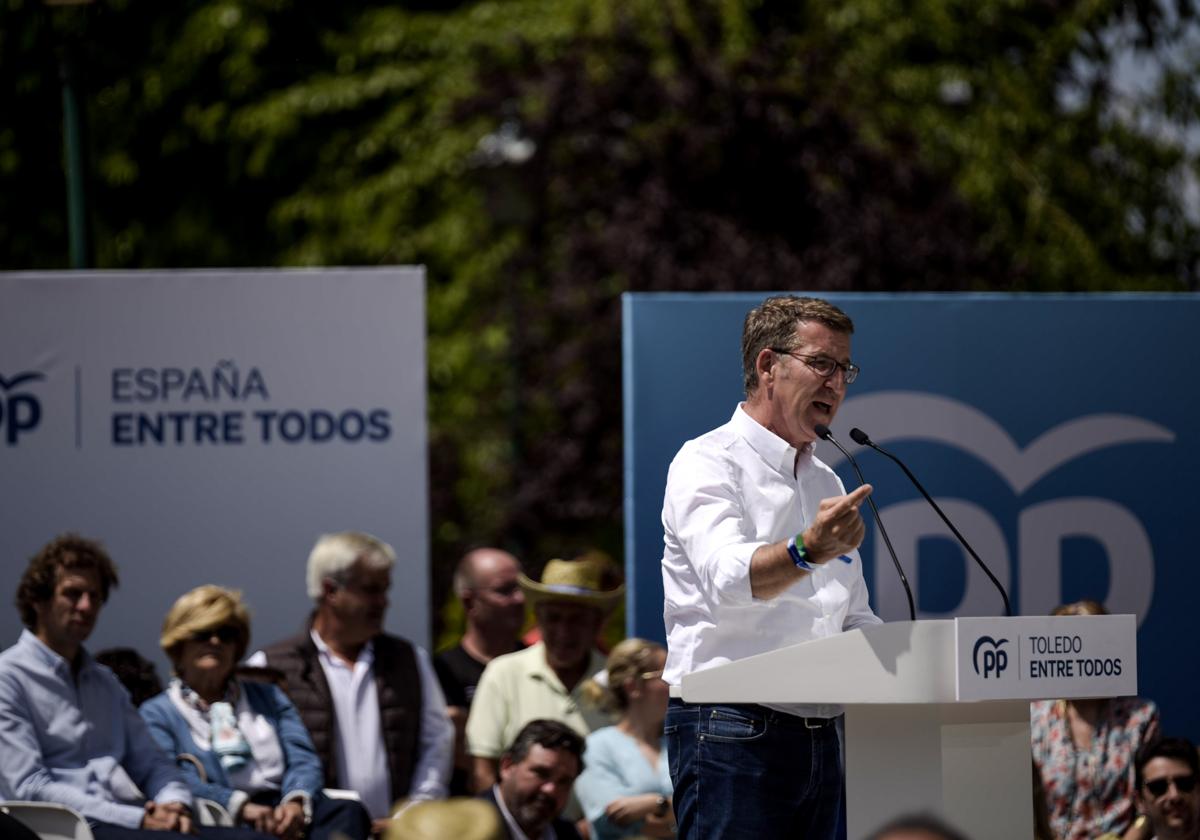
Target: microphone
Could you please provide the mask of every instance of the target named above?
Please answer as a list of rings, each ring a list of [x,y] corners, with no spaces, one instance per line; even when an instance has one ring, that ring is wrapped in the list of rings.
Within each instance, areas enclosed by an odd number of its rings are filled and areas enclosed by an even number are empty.
[[[988,577],[1000,593],[1003,600],[1006,616],[1012,615],[1009,597],[1004,587],[970,545],[910,470],[898,457],[884,449],[871,440],[869,436],[859,428],[853,428],[850,432],[851,438],[860,445],[870,447],[896,463],[952,532],[959,542]]]
[[[891,557],[907,597],[911,621],[916,621],[914,600],[910,586],[905,574],[900,564],[878,512],[876,505],[872,497],[868,495],[867,500],[880,533]],[[858,475],[861,484],[866,484],[864,476],[855,459],[836,439],[828,427],[823,424],[816,424],[813,429],[820,438],[833,444],[849,461]]]

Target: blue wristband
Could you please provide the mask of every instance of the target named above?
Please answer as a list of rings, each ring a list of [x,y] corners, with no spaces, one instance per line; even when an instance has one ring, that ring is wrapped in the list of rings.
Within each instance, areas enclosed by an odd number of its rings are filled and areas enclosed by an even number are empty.
[[[804,546],[802,534],[799,534],[794,537],[790,538],[787,543],[787,550],[793,562],[796,567],[811,572],[816,568],[806,560],[807,551]]]

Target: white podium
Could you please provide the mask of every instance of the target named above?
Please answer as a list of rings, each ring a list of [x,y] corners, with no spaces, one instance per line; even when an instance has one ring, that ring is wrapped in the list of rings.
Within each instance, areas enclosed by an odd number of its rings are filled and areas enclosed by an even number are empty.
[[[1136,617],[1126,616],[975,618],[891,623],[866,627],[684,675],[678,693],[688,703],[831,703],[845,706],[848,839],[859,840],[895,816],[922,811],[940,815],[976,840],[1010,840],[1032,836],[1033,818],[1029,699],[1136,695]]]

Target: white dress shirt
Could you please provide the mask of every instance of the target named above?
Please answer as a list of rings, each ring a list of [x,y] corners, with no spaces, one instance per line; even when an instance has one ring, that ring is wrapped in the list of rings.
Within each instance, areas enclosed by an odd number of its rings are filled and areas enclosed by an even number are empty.
[[[837,559],[822,565],[773,599],[757,599],[751,595],[750,560],[757,548],[796,536],[814,520],[821,500],[846,493],[838,475],[813,455],[813,444],[797,450],[749,416],[739,404],[729,423],[683,445],[669,469],[662,516],[665,548],[662,562],[668,653],[663,679],[677,686],[684,674],[881,621],[870,609],[858,551],[849,552],[850,564]],[[811,717],[832,717],[842,710],[834,705],[771,705],[775,709]]]
[[[391,816],[391,783],[386,750],[383,741],[378,695],[373,670],[374,655],[372,643],[367,643],[352,666],[335,655],[315,630],[311,630],[311,637],[318,652],[318,659],[330,690],[335,718],[334,760],[340,784],[358,793],[373,819]],[[421,683],[422,703],[418,752],[408,797],[415,800],[440,799],[447,797],[453,758],[454,728],[447,715],[446,704],[428,653],[421,646],[413,645]],[[246,661],[251,665],[267,665],[266,657],[260,650]]]

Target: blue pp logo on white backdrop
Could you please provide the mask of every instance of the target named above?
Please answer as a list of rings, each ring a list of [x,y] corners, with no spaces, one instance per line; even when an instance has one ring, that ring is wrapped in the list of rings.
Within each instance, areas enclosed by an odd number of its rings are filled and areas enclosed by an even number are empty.
[[[1008,653],[1001,648],[1010,641],[1006,639],[996,640],[989,636],[982,636],[976,642],[973,649],[972,659],[975,673],[980,675],[985,679],[992,677],[999,678],[1008,665]]]
[[[29,393],[26,389],[31,383],[44,380],[46,375],[35,371],[25,371],[7,379],[0,373],[0,437],[7,446],[15,446],[22,435],[33,431],[39,425],[42,414],[41,402],[36,395]]]
[[[970,499],[938,498],[939,504],[970,540],[1001,581],[1011,581],[1013,560],[1020,565],[1018,603],[1023,614],[1047,614],[1060,602],[1059,581],[1061,543],[1067,538],[1088,537],[1103,547],[1109,558],[1120,558],[1120,563],[1110,563],[1109,610],[1146,616],[1153,595],[1155,574],[1153,550],[1146,528],[1129,508],[1108,497],[1072,496],[1033,503],[1017,512],[1015,547],[989,507]],[[1046,476],[1084,456],[1122,444],[1175,442],[1174,432],[1154,422],[1130,415],[1098,414],[1077,417],[1043,432],[1022,449],[1002,426],[985,413],[957,399],[926,392],[896,391],[872,393],[847,400],[838,416],[839,426],[863,425],[882,446],[898,440],[934,442],[964,451],[999,475],[1018,497]],[[945,534],[944,526],[922,498],[880,508],[899,556],[915,557],[920,540]],[[990,583],[972,566],[957,614],[987,614],[996,610],[996,595]],[[898,584],[887,574],[875,578],[881,604],[895,607],[902,599]],[[891,563],[880,540],[875,547],[877,569]],[[822,457],[834,467],[843,460],[839,453],[823,450]],[[886,428],[878,429],[880,418],[887,418]]]

